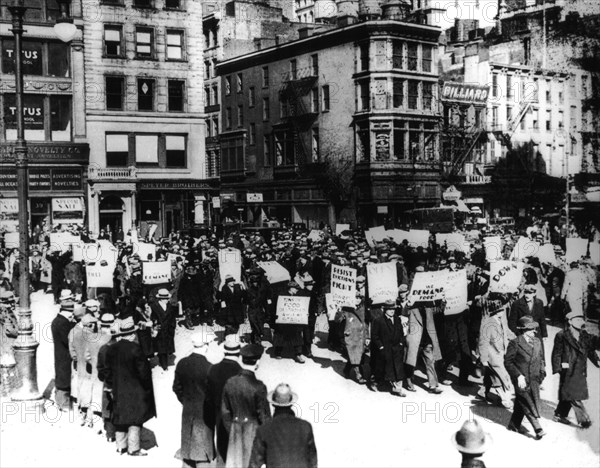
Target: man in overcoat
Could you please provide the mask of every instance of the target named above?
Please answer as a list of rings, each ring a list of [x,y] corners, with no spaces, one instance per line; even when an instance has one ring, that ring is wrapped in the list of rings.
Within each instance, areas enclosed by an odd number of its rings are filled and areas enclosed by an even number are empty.
[[[101,399],[102,418],[104,423],[105,436],[109,442],[115,442],[116,438],[115,426],[112,422],[112,391],[105,380],[106,372],[106,355],[109,347],[116,342],[116,336],[113,330],[115,319],[113,314],[105,313],[100,316],[100,333],[101,337],[96,345],[92,349],[96,346],[100,346],[96,357],[95,366],[97,372],[97,376],[102,385],[101,392],[102,392]],[[94,359],[92,355],[92,364]]]
[[[213,365],[208,372],[207,380],[207,395],[206,395],[209,426],[213,428],[216,434],[216,440],[217,452],[220,458],[225,462],[227,458],[227,453],[228,435],[222,420],[221,413],[222,393],[225,385],[229,378],[239,374],[242,369],[239,363],[240,345],[236,335],[230,335],[226,337],[224,345],[224,357],[222,361]]]
[[[61,411],[68,411],[71,406],[70,398],[72,365],[72,360],[69,348],[69,333],[75,324],[74,319],[74,303],[70,301],[61,304],[59,313],[52,322],[51,326],[51,330],[54,346],[54,359],[55,375],[56,397],[56,403]]]
[[[366,338],[367,334],[366,331],[364,306],[362,300],[357,298],[357,302],[356,307],[343,306],[336,316],[336,321],[343,323],[344,337],[344,344],[347,360],[344,370],[344,374],[360,384],[366,383],[361,371],[365,350]]]
[[[112,421],[116,430],[116,436],[117,452],[121,454],[127,453],[131,456],[144,456],[148,453],[141,449],[140,444],[141,429],[144,423],[156,416],[156,410],[151,368],[147,359],[137,341],[136,330],[132,317],[128,317],[120,322],[119,341],[109,346],[106,355],[105,382],[112,391],[113,407]]]
[[[202,463],[211,463],[215,456],[213,439],[214,435],[213,428],[208,424],[206,411],[207,407],[206,396],[208,381],[208,375],[211,365],[205,356],[213,336],[203,333],[197,333],[192,338],[193,349],[192,354],[182,359],[176,366],[173,386],[173,390],[183,407],[182,412],[181,445],[180,454],[183,461],[183,468],[193,468]]]
[[[266,313],[270,298],[269,291],[261,281],[262,273],[262,269],[254,268],[249,271],[249,282],[247,292],[248,315],[251,331],[250,342],[258,344],[262,343],[263,330],[267,315]]]
[[[568,326],[556,334],[552,354],[552,362],[553,374],[560,374],[559,389],[559,402],[554,415],[554,421],[566,424],[571,424],[567,416],[573,407],[578,424],[583,428],[589,428],[592,424],[583,402],[589,398],[587,382],[587,358],[598,368],[599,366],[598,357],[595,350],[599,348],[600,342],[599,337],[585,332],[585,320],[581,311],[573,311],[566,315]]]
[[[249,468],[260,468],[264,465],[268,468],[284,467],[305,468],[314,468],[318,467],[317,458],[317,451],[311,424],[295,416],[292,407],[297,400],[297,396],[287,384],[279,384],[275,390],[268,395],[268,399],[274,408],[273,419],[258,428],[251,453]]]
[[[540,413],[540,386],[546,374],[544,369],[545,365],[541,340],[536,335],[538,325],[528,314],[519,319],[517,326],[519,336],[509,342],[504,362],[507,371],[511,377],[515,391],[515,401],[513,414],[507,428],[512,432],[527,433],[520,425],[524,417],[526,417],[536,432],[534,437],[538,440],[547,435],[539,423]]]
[[[163,288],[158,291],[156,297],[156,301],[151,304],[151,317],[157,332],[154,341],[154,348],[157,352],[160,366],[166,371],[168,367],[169,356],[175,352],[174,339],[177,312],[176,308],[169,303],[171,296],[168,290]]]
[[[281,359],[281,354],[284,347],[287,346],[293,348],[295,356],[295,361],[302,364],[306,362],[302,355],[302,351],[303,339],[302,334],[304,327],[303,325],[291,324],[281,324],[275,323],[273,341],[273,351],[275,359]],[[299,289],[299,285],[294,281],[290,281],[288,284],[288,289],[287,296],[293,296],[298,295]]]
[[[262,346],[255,344],[245,345],[240,352],[242,359],[242,371],[236,376],[230,378],[225,385],[222,398],[221,413],[225,427],[229,435],[229,440],[227,450],[226,468],[233,468],[248,467],[252,448],[257,428],[271,419],[271,415],[267,397],[267,390],[265,384],[256,378],[255,372],[258,368],[258,362],[263,352]]]
[[[539,324],[539,328],[536,332],[536,337],[539,338],[543,347],[543,338],[548,337],[545,319],[544,307],[541,300],[536,297],[536,285],[532,284],[526,284],[524,290],[524,296],[513,302],[508,318],[508,323],[509,327],[513,333],[518,334],[517,325],[520,318],[524,316],[530,316],[533,320]]]
[[[235,280],[232,276],[228,275],[225,278],[225,283],[221,289],[220,294],[221,305],[224,316],[224,324],[230,326],[233,331],[237,333],[240,325],[245,321],[245,313],[246,291],[241,284],[236,284]]]
[[[181,277],[177,293],[179,301],[182,303],[182,308],[185,316],[184,325],[187,329],[193,329],[195,325],[194,318],[198,316],[201,303],[201,297],[202,292],[199,286],[197,271],[196,267],[193,265],[188,265],[185,270],[185,274]]]
[[[395,301],[387,301],[384,307],[385,314],[373,322],[371,330],[371,338],[372,342],[378,351],[378,359],[383,360],[384,380],[391,383],[391,393],[404,398],[406,395],[402,388],[402,383],[405,377],[404,368],[405,338],[401,317],[396,315],[396,305]]]

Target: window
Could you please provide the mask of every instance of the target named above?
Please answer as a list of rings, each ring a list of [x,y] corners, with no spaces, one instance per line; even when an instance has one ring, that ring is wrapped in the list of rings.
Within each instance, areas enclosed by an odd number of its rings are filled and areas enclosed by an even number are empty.
[[[106,93],[106,110],[123,110],[124,83],[124,77],[105,77]]]
[[[318,55],[316,54],[312,55],[311,56],[311,70],[312,76],[318,76],[319,72],[318,61]]]
[[[165,0],[165,8],[170,9],[180,9],[181,7],[181,0]]]
[[[242,171],[245,169],[244,152],[244,141],[243,137],[233,138],[225,139],[221,141],[221,167],[222,171],[236,171],[234,170]]]
[[[138,99],[138,111],[154,111],[154,79],[137,79]]]
[[[558,113],[558,127],[559,129],[563,129],[564,127],[564,113],[561,109]]]
[[[211,77],[211,64],[209,60],[205,60],[204,63],[204,78],[206,79]]]
[[[550,110],[546,110],[546,131],[551,131],[552,129],[552,125],[551,112]]]
[[[248,106],[250,107],[254,107],[255,105],[255,89],[254,87],[250,87],[248,91]]]
[[[587,98],[588,96],[589,89],[588,76],[586,75],[582,75],[581,78],[581,90],[582,98]]]
[[[422,53],[423,57],[422,62],[422,71],[425,72],[431,72],[432,70],[432,58],[433,50],[431,46],[427,45],[423,45],[422,48]]]
[[[394,149],[393,154],[395,160],[402,160],[406,159],[405,145],[405,141],[406,131],[404,122],[394,122],[393,141]]]
[[[551,104],[552,103],[551,88],[551,82],[550,80],[546,80],[546,102],[547,104]]]
[[[238,73],[236,79],[236,87],[237,93],[242,93],[243,89],[243,77],[241,73]]]
[[[280,98],[279,105],[280,103],[279,110],[279,118],[283,118],[288,116],[288,103],[286,99],[282,96]]]
[[[256,143],[256,124],[254,123],[250,123],[249,130],[249,144],[251,145],[255,145]]]
[[[539,109],[533,109],[532,113],[533,115],[532,122],[532,126],[535,131],[539,130]]]
[[[266,67],[262,67],[262,87],[264,88],[269,86],[269,71],[268,67],[264,66]]]
[[[559,91],[558,95],[559,103],[560,104],[564,104],[564,95],[563,91]]]
[[[135,147],[136,163],[158,165],[158,135],[135,135]]]
[[[231,129],[232,125],[232,118],[231,107],[227,107],[225,110],[225,128],[227,129]]]
[[[497,106],[493,106],[492,109],[492,126],[495,130],[498,126],[498,108]]]
[[[395,78],[393,80],[393,107],[396,108],[403,107],[404,103],[404,80]]]
[[[168,110],[172,112],[180,112],[184,111],[184,81],[180,80],[168,80]]]
[[[264,165],[268,166],[272,165],[271,154],[270,139],[270,135],[264,135],[263,138],[263,143]]]
[[[263,120],[266,121],[270,119],[270,101],[268,97],[264,97],[262,101],[263,101],[263,109],[262,107]]]
[[[433,85],[434,84],[430,83],[423,82],[423,100],[422,98],[423,104],[423,109],[426,110],[431,110],[433,105]]]
[[[492,76],[492,95],[493,97],[497,97],[498,95],[498,76],[495,72]]]
[[[577,109],[575,106],[571,106],[570,109],[570,128],[573,132],[577,130]]]
[[[323,85],[322,88],[322,111],[329,111],[330,109],[330,89],[329,85]]]
[[[436,158],[436,152],[437,134],[435,131],[435,124],[425,123],[424,126],[424,157],[426,161],[434,161]]]
[[[57,95],[53,96],[50,96],[50,119],[51,141],[71,141],[71,124],[72,104],[72,100],[71,96],[64,96]]]
[[[217,75],[216,76],[217,60],[215,59],[213,59],[211,63],[211,75],[210,73],[211,78],[215,78]]]
[[[148,8],[152,7],[152,0],[133,0],[133,6],[137,7]]]
[[[408,70],[415,71],[417,70],[418,56],[418,45],[415,43],[408,43],[407,52],[407,66]]]
[[[421,149],[421,133],[419,127],[419,122],[412,123],[412,121],[409,125],[409,152],[411,160],[421,160],[423,155]]]
[[[153,58],[153,29],[137,27],[136,30],[136,56],[139,58]]]
[[[408,109],[417,109],[418,105],[418,81],[408,80]]]
[[[514,96],[513,79],[512,75],[507,75],[507,99],[510,100],[514,100]]]
[[[357,125],[356,130],[356,151],[357,157],[359,161],[366,161],[370,160],[370,156],[371,152],[370,147],[370,133],[368,123],[362,123]]]
[[[175,30],[167,30],[166,34],[167,52],[167,60],[183,60],[184,57],[183,52],[183,31]]]
[[[128,134],[106,134],[106,167],[124,167],[128,166]]]
[[[225,95],[227,95],[227,96],[231,94],[231,76],[226,76],[225,79]]]
[[[319,129],[317,128],[312,128],[312,143],[311,147],[312,151],[312,162],[316,162],[320,160],[319,139]]]
[[[219,103],[219,98],[218,87],[215,83],[212,87],[213,101],[215,105],[218,105]]]
[[[204,89],[204,94],[205,104],[206,106],[210,106],[211,104],[211,97],[210,88],[209,86],[205,86]]]
[[[370,108],[370,100],[369,83],[367,82],[363,82],[359,84],[360,102],[360,109],[358,110],[369,110]]]
[[[395,39],[392,43],[392,67],[396,69],[403,69],[403,43]]]
[[[365,71],[369,70],[369,60],[370,62],[369,53],[369,43],[365,43],[360,45],[360,71]]]
[[[122,26],[104,26],[104,52],[106,56],[118,57],[122,56]]]
[[[510,122],[512,118],[513,111],[513,107],[508,105],[507,104],[506,114],[507,112],[506,117],[507,121]]]
[[[523,41],[524,59],[525,65],[529,65],[531,62],[531,38],[525,38]]]
[[[213,134],[215,136],[217,136],[219,132],[219,128],[218,117],[214,117],[212,120]]]
[[[292,80],[296,80],[297,78],[297,60],[295,59],[292,60],[291,59],[289,64],[290,68],[290,79]]]
[[[318,88],[314,88],[312,89],[311,90],[311,112],[315,113],[319,112],[319,95]]]
[[[237,125],[238,127],[242,127],[244,124],[244,120],[243,105],[241,104],[237,106]]]
[[[165,138],[166,163],[166,167],[177,167],[182,168],[186,167],[186,140],[185,136],[179,135],[166,135]]]
[[[35,41],[24,39],[22,42],[22,70],[24,75],[28,75],[70,77],[70,46],[62,42],[49,42]],[[14,74],[14,61],[15,49],[14,40],[5,37],[1,37],[2,49],[2,57],[1,64],[2,72],[6,74]]]

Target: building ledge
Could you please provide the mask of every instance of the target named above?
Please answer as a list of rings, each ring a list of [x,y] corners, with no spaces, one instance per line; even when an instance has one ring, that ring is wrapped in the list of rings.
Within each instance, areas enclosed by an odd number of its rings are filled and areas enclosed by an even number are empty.
[[[273,167],[273,178],[294,178],[298,176],[299,170],[299,166],[296,164],[292,165],[282,165]]]

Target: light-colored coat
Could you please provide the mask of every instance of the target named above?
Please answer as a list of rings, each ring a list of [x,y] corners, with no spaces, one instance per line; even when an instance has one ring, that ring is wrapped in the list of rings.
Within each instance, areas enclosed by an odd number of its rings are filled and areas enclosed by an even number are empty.
[[[83,384],[88,386],[83,393],[87,396],[88,392],[91,397],[89,404],[94,410],[96,412],[100,413],[102,409],[103,393],[104,383],[99,379],[97,366],[98,362],[98,354],[101,347],[111,341],[112,337],[110,331],[101,329],[99,333],[95,335],[94,339],[87,343],[85,354],[85,361],[91,368],[91,374],[85,379]]]
[[[414,367],[416,366],[417,359],[423,332],[423,319],[419,308],[411,308],[408,312],[408,335],[406,336],[407,350],[405,358],[405,363]],[[433,344],[433,356],[435,361],[441,360],[442,356],[436,329],[435,327],[432,308],[425,307],[427,332]]]
[[[88,408],[92,404],[93,398],[92,394],[94,383],[93,375],[97,381],[97,371],[94,364],[93,369],[89,364],[88,353],[88,347],[99,340],[98,334],[78,324],[71,331],[69,335],[69,348],[72,359],[76,362],[75,372],[72,373],[72,390],[71,394],[76,397],[80,408]],[[102,398],[101,393],[102,385],[100,382],[100,395],[96,402],[98,410],[100,412]],[[73,394],[75,389],[76,395]]]
[[[508,326],[506,314],[506,307],[502,310],[494,315],[483,315],[480,328],[478,347],[481,362],[487,362],[499,379],[501,384],[506,391],[512,388],[510,377],[504,365],[504,359],[508,345],[510,339],[514,339],[514,335]]]

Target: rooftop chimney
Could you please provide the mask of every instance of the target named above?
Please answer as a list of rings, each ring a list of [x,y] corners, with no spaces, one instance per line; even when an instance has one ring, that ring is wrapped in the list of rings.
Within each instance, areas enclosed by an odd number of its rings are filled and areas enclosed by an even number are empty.
[[[382,14],[382,18],[386,20],[392,20],[403,21],[407,19],[411,12],[412,6],[408,0],[386,0],[381,6]]]

